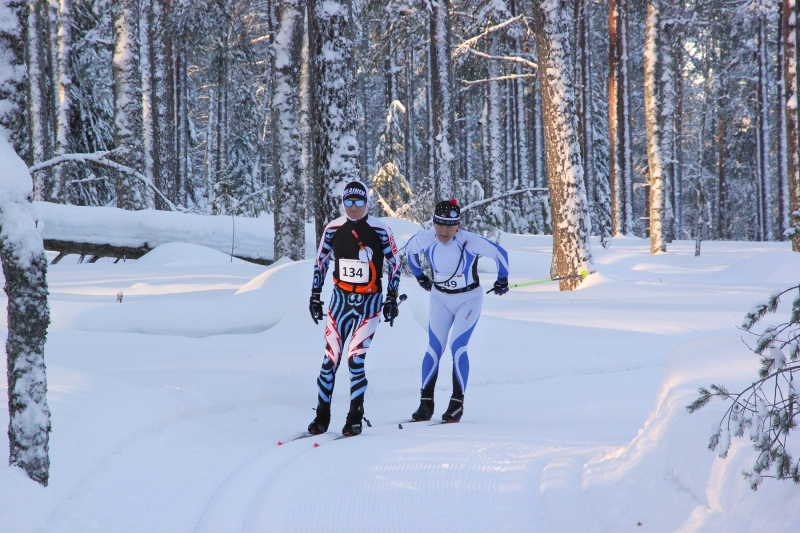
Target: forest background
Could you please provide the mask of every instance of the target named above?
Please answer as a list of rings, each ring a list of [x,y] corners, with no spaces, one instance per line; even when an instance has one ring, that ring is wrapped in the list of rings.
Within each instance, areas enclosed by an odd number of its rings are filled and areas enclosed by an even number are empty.
[[[253,216],[275,215],[277,257],[303,258],[302,222],[317,219],[317,234],[338,211],[337,193],[343,182],[357,177],[373,187],[372,213],[426,221],[436,200],[456,197],[464,205],[503,196],[467,210],[466,227],[490,235],[499,230],[547,235],[553,231],[553,208],[579,198],[572,215],[582,234],[654,236],[654,253],[674,239],[782,240],[793,236],[792,212],[798,210],[795,2],[787,0],[630,0],[588,1],[472,0],[443,4],[405,0],[239,0],[10,0],[5,3],[3,32],[28,73],[14,94],[19,112],[4,115],[14,146],[34,175],[34,199],[61,203]],[[566,126],[564,162],[547,159],[547,124]],[[568,172],[563,201],[555,204],[548,164],[561,175]],[[548,77],[557,79],[550,96],[539,88]],[[547,102],[564,105],[548,118]],[[541,78],[538,67],[543,58],[551,62]]]

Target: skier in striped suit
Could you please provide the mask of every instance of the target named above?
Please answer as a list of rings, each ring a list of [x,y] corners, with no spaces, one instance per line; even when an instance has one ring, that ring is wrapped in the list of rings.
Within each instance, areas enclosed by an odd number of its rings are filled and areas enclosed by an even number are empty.
[[[350,374],[350,407],[342,433],[347,436],[358,435],[362,430],[364,394],[367,388],[364,364],[366,353],[376,330],[381,313],[386,321],[390,321],[398,315],[397,296],[399,284],[400,260],[391,229],[379,219],[368,215],[368,189],[361,181],[352,181],[345,186],[342,196],[345,215],[329,223],[325,230],[315,262],[310,311],[315,323],[323,319],[323,302],[319,299],[331,257],[335,258],[333,276],[334,286],[325,321],[325,355],[318,380],[318,404],[316,417],[307,428],[310,434],[320,434],[327,431],[330,421],[330,408],[336,373],[347,338],[347,357]],[[385,302],[382,293],[382,278],[384,262],[388,269],[388,284]]]

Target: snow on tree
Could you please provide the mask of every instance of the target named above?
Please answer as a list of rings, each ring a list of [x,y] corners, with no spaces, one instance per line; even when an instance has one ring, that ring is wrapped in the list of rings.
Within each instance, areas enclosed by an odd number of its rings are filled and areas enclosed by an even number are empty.
[[[581,282],[579,274],[582,270],[593,271],[589,240],[591,228],[585,191],[575,109],[575,97],[572,78],[574,71],[571,46],[572,16],[573,5],[566,0],[540,0],[535,3],[534,16],[539,64],[539,76],[542,93],[542,105],[550,196],[553,224],[553,269],[558,277],[573,276],[559,282],[561,290],[574,290]]]
[[[310,120],[314,150],[315,218],[317,240],[319,240],[326,224],[338,216],[341,211],[341,193],[346,183],[360,178],[359,159],[359,146],[356,127],[357,105],[355,86],[353,27],[352,4],[350,0],[315,0],[309,3],[308,17],[309,25],[310,87]]]
[[[120,0],[114,4],[115,14],[114,25],[115,51],[113,61],[115,104],[115,157],[121,164],[140,171],[145,168],[144,148],[143,109],[142,98],[143,92],[139,50],[139,2],[135,0]],[[146,209],[150,205],[148,192],[140,181],[124,173],[117,173],[115,180],[117,207],[130,210]]]
[[[783,16],[785,17],[783,38],[785,47],[784,54],[783,78],[786,101],[780,104],[785,106],[786,116],[786,125],[785,138],[787,149],[787,175],[788,209],[791,217],[787,234],[792,239],[792,247],[795,252],[800,252],[800,162],[798,158],[798,106],[797,55],[798,51],[797,32],[797,9],[796,0],[783,0]]]
[[[300,134],[300,90],[302,51],[303,47],[305,0],[282,0],[278,6],[279,29],[275,41],[273,61],[275,69],[273,104],[273,122],[274,214],[275,238],[274,243],[274,258],[287,257],[293,260],[304,259],[305,245],[304,216],[305,212],[304,188],[301,163],[302,149]]]
[[[454,167],[455,155],[454,150],[452,76],[450,3],[443,1],[429,3],[429,26],[430,52],[429,56],[430,84],[428,95],[430,102],[432,124],[431,133],[433,138],[432,157],[432,169],[436,201],[453,198],[456,192]]]
[[[381,216],[396,216],[396,210],[409,201],[413,195],[412,190],[400,170],[404,147],[404,117],[407,109],[398,101],[394,100],[387,111],[386,120],[386,125],[376,149],[376,170],[371,179],[371,188],[378,200],[378,211]]]
[[[664,181],[662,174],[662,166],[660,117],[662,108],[660,85],[657,75],[661,53],[660,44],[660,0],[649,0],[646,33],[646,45],[644,53],[645,69],[645,110],[647,141],[647,150],[649,173],[649,220],[650,248],[651,254],[666,252],[666,245],[664,237],[665,207]]]
[[[58,57],[56,74],[57,80],[57,97],[58,101],[56,121],[57,128],[56,137],[55,154],[61,155],[72,152],[71,144],[70,121],[71,91],[72,77],[70,65],[72,52],[71,50],[72,0],[60,0],[60,8],[58,14]],[[70,166],[61,164],[56,170],[53,197],[62,198],[65,192],[66,181],[69,177]]]
[[[625,235],[633,232],[633,189],[631,143],[629,48],[628,0],[609,0],[609,43],[610,47],[609,100],[609,136],[610,140],[609,155],[609,178],[611,193],[612,233],[616,235]]]
[[[49,75],[50,52],[49,41],[49,4],[42,0],[31,0],[28,8],[27,38],[28,96],[28,126],[30,130],[29,136],[31,145],[31,162],[35,164],[50,159],[54,149],[52,128],[51,83],[52,79]],[[50,200],[52,196],[53,181],[52,168],[39,175],[34,182],[34,196],[36,200]]]
[[[22,153],[26,145],[25,129],[21,125],[27,123],[24,116],[25,102],[25,83],[26,77],[24,28],[27,22],[27,0],[0,0],[0,18],[3,22],[0,26],[0,51],[7,54],[7,58],[0,58],[2,69],[0,69],[0,101],[6,104],[0,108],[0,130],[5,130],[9,135],[14,148],[17,152]]]
[[[25,164],[11,145],[6,125],[20,119],[22,114],[18,96],[23,89],[25,78],[25,66],[15,36],[21,35],[20,4],[7,0],[0,0],[0,69],[2,80],[0,96],[0,165],[3,170],[3,178],[0,182],[0,253],[7,297],[8,336],[6,342],[9,416],[9,464],[20,467],[34,480],[46,487],[49,477],[49,450],[50,413],[46,398],[47,384],[44,360],[44,348],[49,320],[48,292],[46,279],[47,261],[41,237],[36,228],[36,217],[32,202],[32,179]]]
[[[717,397],[730,403],[719,425],[710,438],[708,448],[717,452],[719,457],[726,458],[731,444],[731,437],[743,437],[747,428],[754,449],[759,453],[752,469],[743,473],[755,492],[765,478],[790,479],[795,483],[800,483],[800,461],[792,456],[790,449],[793,443],[791,435],[798,424],[797,420],[800,415],[800,384],[795,384],[792,376],[800,370],[800,284],[786,289],[775,291],[766,302],[755,305],[745,316],[741,328],[757,337],[751,351],[760,357],[761,366],[756,380],[749,386],[739,392],[729,392],[724,386],[713,384],[708,388],[703,387],[698,390],[700,396],[686,408],[691,414],[704,406],[713,398]],[[789,319],[785,322],[766,326],[758,333],[752,330],[767,314],[777,312],[781,297],[795,293]]]

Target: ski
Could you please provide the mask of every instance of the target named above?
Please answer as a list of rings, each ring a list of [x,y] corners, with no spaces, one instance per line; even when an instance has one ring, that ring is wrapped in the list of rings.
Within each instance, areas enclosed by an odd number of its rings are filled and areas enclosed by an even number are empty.
[[[400,429],[404,429],[403,426],[403,424],[426,422],[430,420],[417,420],[409,419],[411,420],[404,421],[400,423],[398,423],[398,428]]]
[[[292,438],[282,441],[278,441],[277,445],[280,446],[289,442],[297,441],[298,440],[308,438],[316,435],[314,435],[308,432],[306,432]]]

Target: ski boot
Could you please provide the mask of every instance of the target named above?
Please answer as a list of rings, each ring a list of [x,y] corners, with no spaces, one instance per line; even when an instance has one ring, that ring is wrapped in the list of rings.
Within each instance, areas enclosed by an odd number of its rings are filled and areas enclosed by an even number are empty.
[[[447,411],[442,415],[442,423],[455,423],[459,422],[463,414],[463,398],[459,399],[457,398],[451,397]]]
[[[428,421],[433,417],[434,408],[433,391],[427,392],[422,389],[420,404],[417,410],[412,415],[411,419],[416,422],[421,421]]]
[[[308,425],[308,432],[313,435],[318,435],[327,432],[330,422],[331,415],[330,410],[330,403],[319,400],[315,419]]]
[[[358,398],[351,401],[349,413],[346,418],[346,422],[342,430],[342,435],[347,437],[359,435],[362,431],[362,419],[364,418],[363,399],[364,401],[363,395]]]

